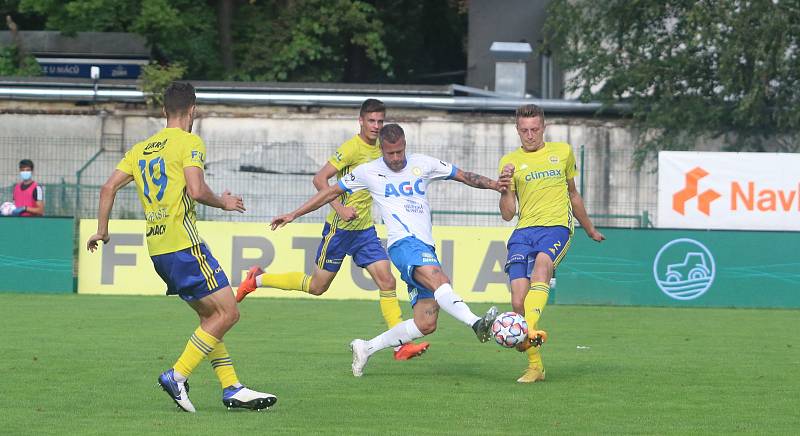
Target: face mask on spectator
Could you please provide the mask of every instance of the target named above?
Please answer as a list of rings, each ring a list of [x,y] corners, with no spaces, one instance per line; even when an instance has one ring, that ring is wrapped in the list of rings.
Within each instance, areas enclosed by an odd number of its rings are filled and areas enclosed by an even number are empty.
[[[32,172],[30,171],[20,171],[20,178],[24,181],[30,180],[32,176]]]

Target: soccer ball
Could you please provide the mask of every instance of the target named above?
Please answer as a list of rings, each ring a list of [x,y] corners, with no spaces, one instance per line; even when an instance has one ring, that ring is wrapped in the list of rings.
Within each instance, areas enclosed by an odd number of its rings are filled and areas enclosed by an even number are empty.
[[[10,216],[12,213],[16,208],[15,204],[10,202],[4,202],[0,207],[0,215],[5,216]]]
[[[492,325],[492,334],[496,342],[503,347],[511,348],[527,339],[528,332],[528,326],[523,316],[514,312],[505,312],[497,316]]]

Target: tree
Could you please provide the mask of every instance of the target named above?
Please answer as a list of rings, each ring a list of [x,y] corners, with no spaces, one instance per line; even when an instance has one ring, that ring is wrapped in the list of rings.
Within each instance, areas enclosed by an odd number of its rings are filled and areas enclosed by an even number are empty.
[[[186,77],[192,79],[230,79],[264,81],[381,82],[441,82],[463,74],[466,62],[464,36],[466,29],[466,0],[304,0],[5,0],[0,0],[0,6],[27,24],[26,30],[43,29],[58,30],[66,34],[86,31],[131,32],[144,36],[160,64],[178,63],[186,67]]]
[[[795,1],[695,0],[610,0],[603,2],[587,0],[555,0],[549,5],[546,33],[553,36],[546,43],[556,51],[563,66],[575,74],[568,88],[579,91],[583,100],[600,100],[606,103],[626,102],[631,105],[634,123],[641,131],[638,157],[640,162],[649,154],[664,149],[692,149],[701,138],[720,138],[730,150],[751,151],[798,151],[800,124],[800,45],[800,8]]]
[[[376,0],[376,7],[386,32],[385,44],[394,61],[393,68],[395,77],[383,79],[401,83],[421,83],[438,84],[461,83],[465,82],[466,70],[467,0],[441,0],[437,1],[399,0]]]
[[[156,63],[152,63],[143,67],[140,82],[141,89],[145,94],[145,98],[146,104],[152,108],[160,109],[163,105],[163,94],[167,87],[174,81],[182,78],[185,73],[185,68],[179,63],[163,66]]]
[[[145,36],[157,61],[164,63],[179,62],[186,66],[188,77],[215,77],[221,75],[222,68],[218,54],[215,8],[202,1],[184,0],[145,0],[139,1],[117,0],[19,0],[19,12],[45,17],[45,29],[58,30],[66,34],[74,34],[80,31],[117,32],[132,32]],[[210,2],[214,7],[216,2]]]
[[[237,24],[234,39],[234,51],[237,62],[236,78],[248,80],[284,81],[345,81],[352,75],[363,81],[392,74],[391,67],[392,60],[383,41],[384,35],[383,27],[373,6],[362,0],[274,0],[247,3],[237,8]],[[367,73],[367,66],[372,67]]]
[[[41,74],[41,70],[35,58],[26,53],[19,37],[18,28],[17,24],[10,15],[5,15],[6,25],[10,31],[12,44],[9,46],[0,46],[0,76],[37,76]]]

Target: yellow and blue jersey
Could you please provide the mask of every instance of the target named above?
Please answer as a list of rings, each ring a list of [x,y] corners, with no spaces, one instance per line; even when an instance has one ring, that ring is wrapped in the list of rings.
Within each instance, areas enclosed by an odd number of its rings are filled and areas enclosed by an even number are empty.
[[[146,237],[150,256],[176,252],[202,243],[196,227],[195,201],[190,198],[186,189],[184,167],[195,167],[204,169],[206,151],[205,144],[198,136],[178,128],[165,128],[146,140],[136,144],[127,152],[116,168],[121,171],[133,176],[146,219]]]
[[[367,144],[358,134],[343,143],[327,161],[337,169],[337,181],[361,164],[372,161],[382,156],[380,146]],[[359,216],[350,222],[341,221],[334,210],[329,213],[326,220],[332,227],[347,230],[361,230],[370,228],[374,225],[372,217],[372,199],[368,191],[360,191],[351,194],[345,193],[339,199],[343,205],[354,208]]]
[[[511,186],[519,204],[519,220],[516,228],[538,226],[565,226],[572,232],[574,226],[570,199],[567,188],[567,180],[573,179],[577,171],[576,162],[570,144],[562,142],[545,142],[544,147],[534,152],[526,152],[522,147],[502,157],[499,164],[499,172],[508,163],[514,164],[515,169]]]

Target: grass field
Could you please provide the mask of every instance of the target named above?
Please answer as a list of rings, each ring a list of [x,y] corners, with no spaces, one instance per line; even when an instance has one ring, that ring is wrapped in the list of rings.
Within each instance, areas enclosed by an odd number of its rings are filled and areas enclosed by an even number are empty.
[[[388,351],[374,355],[360,380],[350,375],[350,339],[375,335],[383,329],[377,302],[249,298],[241,307],[241,321],[225,338],[242,382],[278,395],[278,404],[267,412],[228,411],[222,406],[218,381],[206,362],[193,374],[191,396],[198,414],[179,413],[164,393],[155,387],[157,375],[172,364],[196,325],[194,313],[177,298],[2,294],[0,298],[0,321],[2,325],[3,375],[0,379],[0,434],[216,434],[485,434],[711,434],[748,433],[797,434],[800,426],[800,311],[780,310],[673,309],[552,306],[545,311],[543,326],[551,332],[544,356],[549,380],[529,386],[514,383],[524,366],[524,356],[493,344],[479,344],[469,329],[443,314],[439,330],[428,339],[433,345],[424,357],[406,362],[395,362]],[[474,304],[474,312],[485,311],[487,304]]]

